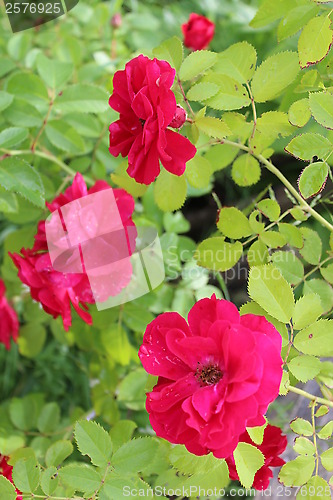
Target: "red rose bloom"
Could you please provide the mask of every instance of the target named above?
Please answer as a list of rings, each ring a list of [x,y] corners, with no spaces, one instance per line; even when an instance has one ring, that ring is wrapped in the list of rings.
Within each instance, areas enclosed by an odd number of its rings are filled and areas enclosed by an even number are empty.
[[[166,62],[140,55],[126,64],[125,70],[117,71],[114,76],[113,83],[114,89],[109,101],[110,106],[121,115],[118,120],[110,125],[110,153],[116,157],[120,154],[124,157],[128,156],[128,174],[138,182],[148,185],[153,182],[160,172],[160,161],[169,172],[178,176],[182,175],[185,169],[185,164],[196,154],[196,149],[189,140],[180,134],[169,129],[177,109],[175,96],[171,89],[175,76],[175,70]]]
[[[147,372],[158,377],[158,381],[152,392],[147,394],[146,408],[150,416],[150,422],[157,435],[175,444],[184,444],[189,451],[197,455],[202,455],[211,452],[218,458],[225,458],[231,455],[246,427],[262,425],[266,422],[263,417],[269,404],[277,397],[282,376],[281,335],[264,317],[251,314],[240,316],[236,307],[230,302],[218,299],[213,295],[210,299],[206,298],[197,302],[189,312],[188,323],[177,313],[164,313],[151,322],[147,328],[138,355]]]
[[[188,22],[182,25],[182,30],[184,37],[184,45],[189,48],[195,50],[202,50],[207,48],[214,36],[215,28],[215,24],[204,16],[195,13],[191,13]]]
[[[6,289],[3,281],[0,278],[0,342],[4,344],[7,350],[11,349],[10,348],[10,339],[12,338],[16,342],[18,335],[19,324],[17,315],[15,310],[9,305],[7,300],[5,294]]]
[[[10,254],[10,255],[19,271],[18,275],[21,281],[30,287],[31,295],[33,299],[41,303],[44,310],[55,318],[61,314],[65,330],[71,326],[71,304],[85,323],[92,324],[92,318],[87,311],[88,305],[96,302],[86,273],[65,273],[57,271],[53,268],[48,250],[45,228],[45,221],[40,221],[33,248],[29,249],[21,248],[21,254]],[[97,181],[94,186],[88,189],[81,174],[77,173],[72,184],[66,191],[55,198],[52,203],[46,203],[47,207],[52,212],[72,201],[103,190],[112,188],[104,181]],[[112,189],[123,225],[127,226],[135,226],[131,218],[134,208],[134,198],[122,189]],[[120,268],[122,283],[120,284],[117,276],[114,283],[115,292],[127,285],[131,277],[131,268],[124,271],[124,266],[121,262]],[[124,265],[131,266],[126,261]]]
[[[8,458],[0,455],[0,475],[4,476],[7,479],[14,485],[13,481],[12,474],[13,467],[8,464],[7,462]],[[22,493],[17,489],[16,488],[17,495],[16,500],[22,500]]]
[[[273,473],[270,467],[277,467],[281,466],[286,462],[278,456],[283,453],[287,445],[287,437],[283,435],[281,429],[278,427],[268,424],[264,431],[264,435],[262,444],[258,445],[253,442],[247,432],[244,432],[240,437],[240,441],[256,446],[263,454],[265,458],[264,464],[257,472],[254,477],[253,488],[260,490],[264,490],[268,488],[270,480],[273,477]],[[233,456],[226,459],[229,469],[230,480],[239,480],[239,477],[237,473]]]

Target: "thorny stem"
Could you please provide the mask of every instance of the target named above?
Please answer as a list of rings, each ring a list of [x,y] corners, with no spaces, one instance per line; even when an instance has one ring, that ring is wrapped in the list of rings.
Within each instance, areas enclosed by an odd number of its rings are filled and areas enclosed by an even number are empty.
[[[246,86],[250,97],[253,113],[253,121],[254,123],[252,133],[250,139],[250,140],[254,138],[255,133],[257,124],[257,115],[254,98],[249,84],[246,81]]]
[[[318,475],[319,459],[319,455],[317,445],[316,431],[315,424],[315,413],[316,403],[315,403],[313,404],[312,405],[311,412],[312,420],[313,436],[313,440],[315,448],[316,462],[316,476]]]
[[[180,80],[178,76],[177,77],[177,82],[183,97],[184,101],[186,104],[192,116],[194,116],[195,115],[191,106],[186,96]]]
[[[294,288],[295,289],[301,284],[305,282],[307,278],[320,269],[324,264],[333,259],[333,255],[331,255],[325,259],[316,266],[310,271],[306,274],[304,276],[301,282],[297,284]]]
[[[303,390],[296,387],[290,385],[288,388],[288,391],[293,392],[306,398],[309,399],[315,403],[318,403],[323,404],[332,408],[333,408],[333,401],[319,397],[313,395]]]
[[[280,171],[268,160],[263,156],[259,154],[254,153],[249,147],[242,144],[223,139],[217,142],[224,144],[227,144],[238,148],[249,153],[259,161],[272,173],[280,180],[296,200],[299,202],[300,208],[312,215],[315,219],[332,232],[333,232],[333,225],[331,224],[323,217],[312,208],[302,197],[298,192]]]
[[[71,169],[68,165],[58,158],[50,153],[45,153],[40,151],[34,150],[35,151],[29,150],[8,150],[2,149],[0,150],[9,156],[16,156],[27,155],[31,154],[41,158],[46,159],[58,165],[59,167],[73,178],[75,177],[76,173],[75,171]],[[88,176],[83,176],[85,180],[88,185],[93,185],[94,181]]]
[[[54,102],[54,95],[52,95],[50,99],[48,110],[46,116],[40,129],[31,146],[31,151],[34,152],[35,150],[36,145],[46,126],[51,113]]]

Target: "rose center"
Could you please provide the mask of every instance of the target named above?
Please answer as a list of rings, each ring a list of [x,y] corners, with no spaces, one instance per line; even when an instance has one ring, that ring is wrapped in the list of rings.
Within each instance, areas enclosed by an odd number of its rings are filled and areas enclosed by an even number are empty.
[[[210,365],[202,366],[204,367],[198,366],[198,367],[195,375],[201,385],[213,385],[218,383],[223,376],[222,372],[217,364],[208,364]]]

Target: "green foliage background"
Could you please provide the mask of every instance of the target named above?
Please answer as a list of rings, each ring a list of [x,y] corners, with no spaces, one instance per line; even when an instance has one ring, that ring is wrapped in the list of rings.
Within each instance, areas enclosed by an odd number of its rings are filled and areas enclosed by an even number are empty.
[[[143,1],[83,1],[64,18],[44,26],[13,35],[3,12],[0,27],[0,155],[0,216],[1,274],[21,321],[19,342],[8,352],[0,345],[0,454],[10,455],[15,484],[28,498],[43,497],[121,498],[123,484],[142,489],[169,484],[171,488],[201,484],[229,489],[226,463],[211,456],[193,458],[185,449],[154,438],[145,409],[145,393],[156,383],[141,367],[136,353],[147,325],[156,315],[171,309],[185,316],[196,300],[213,294],[234,300],[244,313],[264,314],[282,334],[285,371],[280,393],[284,394],[315,378],[327,402],[332,404],[333,308],[333,259],[331,167],[333,163],[332,84],[333,53],[329,51],[331,5],[310,0],[248,1],[228,0]],[[126,189],[136,198],[135,223],[157,228],[164,253],[167,279],[157,290],[128,304],[99,313],[91,307],[94,322],[91,328],[74,315],[72,328],[65,334],[61,320],[53,320],[33,302],[17,277],[17,271],[7,254],[32,245],[37,222],[46,217],[45,202],[64,190],[78,170],[90,184],[99,178]],[[139,53],[168,59],[177,70],[194,113],[192,124],[185,125],[185,134],[197,145],[198,155],[188,164],[185,176],[177,178],[164,172],[150,188],[135,183],[126,173],[126,159],[112,157],[108,151],[108,125],[118,117],[107,105],[114,72]],[[321,453],[320,440],[330,439],[333,426],[319,424],[329,406],[315,398],[310,421],[294,421],[290,430],[298,435],[294,449],[300,455],[281,469],[280,478],[285,486],[303,486],[296,498],[311,497],[310,486],[328,488],[328,483],[317,474],[319,463],[328,471],[332,470],[332,447]],[[183,61],[180,30],[190,12],[203,13],[216,23],[216,34],[208,53],[197,52]],[[251,455],[249,469],[241,466],[250,450],[239,449],[238,465],[243,486],[250,487],[263,457]],[[247,296],[245,281],[228,288],[228,271],[241,263],[250,267]],[[124,24],[116,30],[109,24],[112,15],[121,11]],[[0,477],[0,492],[15,499],[12,487]],[[207,212],[203,228],[197,229],[188,221]],[[315,61],[324,60],[302,71],[298,61]],[[175,86],[176,99],[185,106],[179,87]],[[289,428],[288,412],[281,417],[285,429]],[[270,409],[271,418],[280,405],[280,399]],[[321,43],[315,41],[320,21]],[[251,97],[258,117],[255,124]],[[303,170],[297,191],[295,182]],[[223,262],[216,255],[223,250]],[[87,416],[96,422],[83,421]]]

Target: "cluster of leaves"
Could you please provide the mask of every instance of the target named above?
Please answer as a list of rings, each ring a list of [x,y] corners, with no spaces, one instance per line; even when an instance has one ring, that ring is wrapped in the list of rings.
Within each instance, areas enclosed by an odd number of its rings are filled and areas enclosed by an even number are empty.
[[[149,436],[151,430],[145,408],[145,394],[156,382],[140,367],[136,352],[146,326],[156,315],[172,309],[185,316],[196,300],[213,295],[227,296],[222,273],[245,264],[249,268],[248,291],[250,301],[241,307],[241,312],[263,315],[276,326],[283,339],[284,374],[280,394],[285,395],[300,382],[316,379],[325,398],[332,401],[333,367],[328,358],[333,356],[333,246],[332,217],[326,209],[333,198],[324,185],[329,184],[333,159],[332,74],[333,54],[328,53],[333,34],[330,24],[331,11],[324,2],[308,0],[264,0],[250,25],[257,30],[245,37],[257,47],[244,40],[248,20],[236,28],[227,48],[224,36],[218,34],[212,45],[220,52],[198,51],[185,57],[181,41],[173,35],[189,11],[202,8],[201,2],[171,2],[166,8],[151,2],[123,2],[123,26],[115,31],[110,24],[110,17],[122,7],[122,2],[81,2],[66,18],[53,26],[10,35],[4,19],[0,47],[0,128],[0,239],[3,244],[1,275],[20,315],[20,338],[10,353],[0,352],[7,365],[0,382],[8,399],[0,408],[0,454],[10,456],[15,486],[29,499],[37,495],[70,498],[77,494],[100,499],[121,498],[124,485],[134,489],[193,486],[224,488],[228,483],[227,464],[211,455],[196,458],[180,446],[172,447],[166,442]],[[131,193],[136,199],[135,224],[155,227],[160,235],[167,279],[159,289],[131,303],[102,312],[93,311],[93,328],[76,318],[68,334],[64,332],[60,321],[49,318],[22,288],[8,253],[32,244],[38,220],[45,218],[45,200],[50,200],[67,186],[76,171],[82,172],[88,184],[103,178]],[[126,161],[108,154],[108,125],[117,116],[106,104],[112,88],[112,74],[139,51],[168,61],[178,72],[174,87],[177,101],[188,110],[189,119],[184,132],[196,145],[199,153],[188,163],[184,176],[176,177],[164,170],[151,187],[138,184],[126,174]],[[332,471],[332,447],[320,454],[318,441],[332,437],[332,422],[317,430],[314,419],[323,416],[327,407],[312,405],[312,423],[296,419],[290,429],[298,435],[294,449],[300,456],[283,467],[279,479],[287,486],[302,486],[298,498],[328,484],[318,476],[318,464]],[[254,189],[254,196],[245,209],[223,206],[218,199],[217,223],[208,238],[198,244],[186,235],[191,226],[180,210],[186,199],[211,194],[213,187],[230,176],[237,189]],[[234,455],[241,484],[250,489],[256,472],[265,458],[257,448],[241,442]],[[307,164],[297,163],[299,178],[297,191],[269,159],[284,150]],[[266,168],[284,184],[290,202],[287,209],[271,188],[255,192]],[[278,28],[279,47],[270,41],[271,53],[266,52],[267,37],[262,38],[262,29],[281,18]],[[6,499],[16,498],[13,486],[0,476],[0,492]],[[208,2],[218,28],[224,25],[219,16],[220,0]],[[224,16],[243,11],[233,3],[224,7]],[[263,433],[263,428],[252,430],[252,440],[260,445]],[[95,423],[77,419],[89,415],[96,416],[106,429]],[[36,391],[45,393],[22,398],[12,397]],[[68,416],[61,419],[59,405]],[[250,13],[253,1],[243,10]]]

